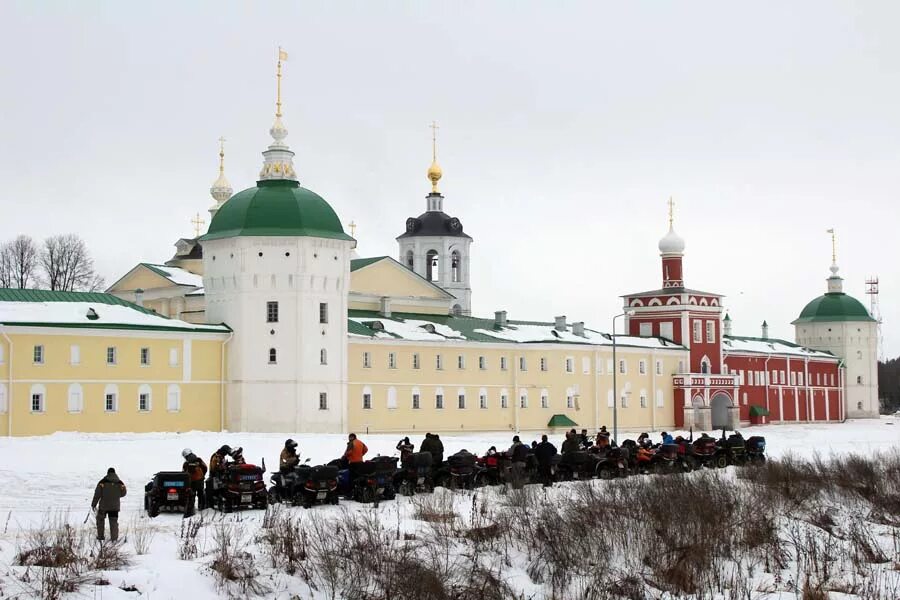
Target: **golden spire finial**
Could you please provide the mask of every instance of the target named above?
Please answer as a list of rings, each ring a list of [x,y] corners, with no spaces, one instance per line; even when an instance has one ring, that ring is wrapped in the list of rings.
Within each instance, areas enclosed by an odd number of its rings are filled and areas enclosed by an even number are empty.
[[[282,61],[286,61],[288,58],[288,54],[279,45],[278,51],[277,72],[276,76],[277,82],[276,113],[276,117],[279,118],[282,116],[281,105],[281,89],[282,67]]]
[[[205,221],[201,218],[198,212],[190,222],[194,225],[195,233],[195,237],[200,237],[201,226],[205,224]]]
[[[442,176],[442,171],[436,159],[436,133],[439,128],[436,123],[436,121],[432,121],[431,125],[429,126],[432,130],[433,161],[427,172],[427,178],[432,182],[432,193],[435,194],[439,193],[437,185]]]
[[[831,235],[832,247],[832,261],[836,266],[836,234],[834,228],[831,228],[826,231]]]
[[[668,202],[669,212],[669,221],[670,229],[672,229],[674,224],[674,201],[671,195]]]
[[[219,169],[220,175],[224,174],[224,145],[226,140],[223,136],[218,139],[220,145],[220,149],[219,154],[220,160]]]
[[[357,225],[355,221],[351,221],[348,225],[351,231],[351,237],[355,238]]]

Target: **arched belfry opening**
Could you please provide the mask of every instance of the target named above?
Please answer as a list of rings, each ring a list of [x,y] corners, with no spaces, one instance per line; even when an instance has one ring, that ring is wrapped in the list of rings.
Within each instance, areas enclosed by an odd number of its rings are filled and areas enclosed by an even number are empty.
[[[461,258],[460,254],[458,250],[453,250],[451,254],[451,279],[453,283],[458,283],[462,281],[462,276],[461,272],[462,268],[461,263]]]
[[[405,266],[411,270],[414,270],[414,255],[412,250],[407,250],[405,257]]]
[[[435,250],[429,250],[426,255],[426,279],[433,282],[440,282],[440,262],[438,252]]]

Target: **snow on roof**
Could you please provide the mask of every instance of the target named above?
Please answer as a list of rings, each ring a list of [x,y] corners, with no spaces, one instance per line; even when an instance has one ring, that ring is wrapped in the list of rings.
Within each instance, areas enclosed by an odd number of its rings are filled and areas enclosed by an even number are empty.
[[[382,325],[382,330],[373,329],[376,338],[396,338],[419,341],[444,341],[448,339],[462,340],[466,339],[461,332],[455,330],[445,325],[428,321],[411,319],[400,321],[389,318],[351,318],[350,320],[372,329],[371,324],[376,321]]]
[[[0,323],[8,325],[61,326],[119,329],[144,329],[186,331],[227,332],[228,327],[216,325],[199,325],[173,319],[169,319],[148,311],[126,305],[85,302],[71,302],[61,301],[39,302],[0,301]]]
[[[723,340],[723,350],[727,353],[775,354],[827,358],[835,359],[836,357],[831,353],[803,347],[783,340],[726,336]]]
[[[575,334],[569,325],[565,331],[558,331],[553,324],[511,324],[505,328],[495,329],[476,329],[475,332],[508,341],[523,343],[559,342],[595,345],[612,345],[612,339],[609,335],[589,329],[585,329],[583,337]],[[616,345],[652,348],[684,349],[683,347],[659,338],[616,335]]]
[[[199,288],[203,288],[203,279],[202,275],[198,275],[177,267],[147,263],[142,263],[147,267],[173,282],[177,285],[188,286]]]

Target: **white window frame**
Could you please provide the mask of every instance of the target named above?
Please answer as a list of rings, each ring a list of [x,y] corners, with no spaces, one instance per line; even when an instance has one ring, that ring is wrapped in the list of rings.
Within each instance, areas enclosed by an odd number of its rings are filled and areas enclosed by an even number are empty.
[[[466,367],[465,355],[461,354],[459,356],[458,354],[457,366],[459,370],[464,370]]]
[[[715,338],[715,334],[714,321],[706,321],[706,343],[715,343],[716,339]]]
[[[460,388],[457,392],[457,397],[458,403],[457,408],[461,410],[466,410],[466,393],[464,389]]]
[[[319,392],[319,410],[327,411],[328,409],[327,392]]]
[[[629,394],[627,390],[623,390],[621,394],[621,408],[628,408],[628,400]]]
[[[482,388],[479,391],[479,408],[485,411],[488,407],[487,402],[488,398],[486,389]]]
[[[441,353],[436,355],[436,360],[435,364],[436,366],[436,370],[443,370],[443,362]]]
[[[8,413],[8,398],[6,384],[0,381],[0,414],[4,414]]]
[[[29,413],[42,414],[46,412],[46,388],[41,384],[35,384],[30,387],[29,402]],[[35,404],[37,401],[37,408],[35,408]]]
[[[388,365],[389,369],[396,369],[397,367],[396,357],[396,353],[392,352],[388,352]]]
[[[694,320],[692,325],[693,331],[693,336],[692,338],[694,343],[702,343],[702,322],[699,320]]]
[[[4,345],[0,342],[0,364],[4,364],[5,356],[5,349]]]
[[[660,337],[665,339],[672,340],[674,339],[674,324],[670,321],[665,322],[660,322]]]
[[[138,412],[145,413],[152,412],[152,389],[148,384],[143,384],[138,388],[137,406]],[[142,396],[146,396],[146,408],[141,408]]]
[[[501,356],[500,359],[500,370],[503,371],[507,371],[508,369],[508,358],[505,356]]]
[[[45,354],[44,347],[41,343],[33,346],[33,364],[38,365],[44,364],[46,359]],[[37,413],[38,411],[32,411]],[[44,411],[39,411],[40,413]]]
[[[619,374],[623,375],[627,374],[627,360],[625,359],[619,359]]]
[[[527,390],[520,390],[519,397],[520,409],[528,409],[528,394]]]
[[[269,348],[267,355],[268,364],[273,365],[277,364],[277,348]]]
[[[500,395],[500,409],[508,409],[509,405],[508,400],[509,397],[508,390],[502,388]]]
[[[392,386],[387,389],[386,408],[392,410],[397,409],[397,392],[395,387]]]
[[[487,368],[487,361],[485,356],[479,356],[479,369],[482,370],[486,370]]]
[[[324,366],[328,364],[327,353],[327,349],[321,347],[320,352],[320,366]]]
[[[656,360],[655,363],[655,371],[656,375],[661,376],[663,373],[663,364],[661,360]]]
[[[108,413],[117,413],[119,408],[119,392],[117,386],[110,384],[105,387],[103,399],[103,412]]]
[[[542,356],[541,358],[540,356],[540,370],[545,373],[548,369],[548,362],[546,357]]]
[[[591,364],[590,357],[582,357],[582,373],[586,375],[590,374]]]
[[[363,355],[363,368],[372,368],[371,353],[369,352],[364,350]]]
[[[411,408],[414,410],[421,410],[421,394],[419,388],[415,387],[411,391]]]
[[[70,346],[70,365],[75,366],[80,365],[80,345],[74,344]],[[2,362],[2,356],[0,356],[0,362]],[[0,350],[0,355],[2,355],[2,350]]]
[[[661,389],[657,389],[656,392],[656,408],[660,408],[664,407],[664,397],[663,392]]]
[[[640,322],[639,325],[639,337],[652,337],[653,326],[652,322]]]
[[[542,389],[540,394],[541,404],[541,409],[550,409],[550,404],[549,393],[547,389]]]
[[[179,384],[169,384],[167,388],[167,411],[171,413],[176,413],[181,411],[181,390]]]
[[[361,396],[362,406],[362,410],[372,410],[372,390],[367,386],[363,388]]]
[[[141,347],[139,351],[140,360],[140,364],[142,367],[146,366],[150,366],[151,362],[150,351],[150,347]]]
[[[319,324],[328,324],[328,302],[319,302]]]
[[[519,360],[519,370],[523,372],[528,370],[527,369],[527,362],[526,357],[520,355]]]
[[[641,390],[639,398],[640,398],[640,407],[643,408],[647,408],[648,406],[648,400],[647,395],[645,390]]]
[[[438,388],[435,392],[435,410],[443,410],[445,405],[444,402],[444,393],[442,388]]]
[[[611,375],[613,372],[615,367],[614,366],[614,362],[612,358],[608,358],[606,362],[606,373]]]
[[[566,357],[565,360],[565,365],[566,373],[573,374],[574,372],[574,364],[575,362],[574,357]]]
[[[413,353],[412,358],[412,368],[415,369],[420,369],[420,357],[419,353]]]
[[[106,351],[106,364],[109,366],[115,366],[117,363],[117,350],[116,346],[107,346]]]
[[[614,391],[611,389],[608,390],[607,399],[607,404],[608,408],[612,408],[615,406],[615,402]]]
[[[574,395],[574,391],[569,387],[566,391],[566,403],[567,409],[575,409]]]
[[[642,358],[639,362],[639,374],[641,375],[645,375],[647,370],[646,367],[646,361]]]

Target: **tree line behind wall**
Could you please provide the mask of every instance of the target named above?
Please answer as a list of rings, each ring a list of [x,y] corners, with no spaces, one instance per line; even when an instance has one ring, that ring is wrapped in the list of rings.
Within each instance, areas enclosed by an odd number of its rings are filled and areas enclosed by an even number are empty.
[[[878,363],[878,377],[879,393],[881,404],[881,412],[884,414],[891,414],[900,409],[900,357]]]
[[[75,234],[62,234],[49,237],[39,244],[30,237],[23,235],[0,245],[0,288],[31,289],[39,288],[60,291],[96,291],[104,288],[104,279],[96,272],[93,260],[84,241]]]

